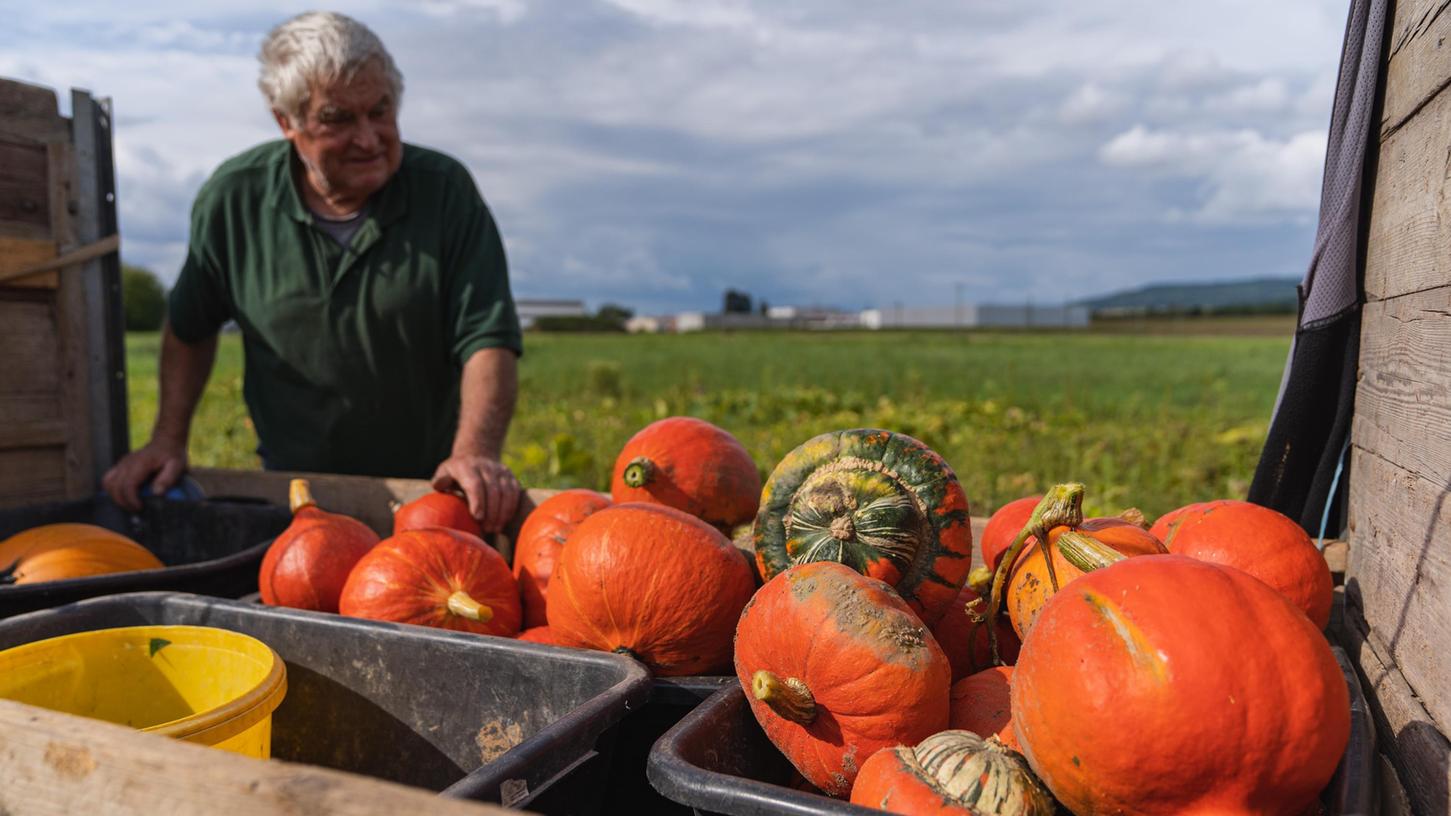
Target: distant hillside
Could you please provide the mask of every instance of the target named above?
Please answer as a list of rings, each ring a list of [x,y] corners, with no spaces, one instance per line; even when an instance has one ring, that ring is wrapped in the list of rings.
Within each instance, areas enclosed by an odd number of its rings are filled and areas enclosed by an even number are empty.
[[[1093,313],[1108,315],[1119,313],[1239,313],[1294,312],[1298,304],[1297,287],[1299,280],[1294,278],[1263,278],[1227,282],[1156,284],[1078,301],[1075,305],[1087,306]]]

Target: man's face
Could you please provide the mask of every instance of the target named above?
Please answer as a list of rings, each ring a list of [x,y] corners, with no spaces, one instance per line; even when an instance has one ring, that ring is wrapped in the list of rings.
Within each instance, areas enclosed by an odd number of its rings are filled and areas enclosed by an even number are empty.
[[[306,170],[306,181],[327,198],[366,198],[383,187],[401,165],[401,148],[396,117],[396,102],[382,66],[374,61],[358,71],[351,81],[313,86],[307,108],[300,122],[294,122],[281,113],[275,113],[284,135],[294,146]]]

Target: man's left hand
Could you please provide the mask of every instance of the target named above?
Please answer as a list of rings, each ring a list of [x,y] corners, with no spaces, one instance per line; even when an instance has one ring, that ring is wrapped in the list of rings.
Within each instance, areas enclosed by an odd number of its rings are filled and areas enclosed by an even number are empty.
[[[496,533],[511,521],[516,512],[522,488],[512,471],[500,460],[477,454],[455,454],[439,465],[432,479],[432,486],[439,491],[461,490],[468,502],[470,513],[480,524],[485,533]]]

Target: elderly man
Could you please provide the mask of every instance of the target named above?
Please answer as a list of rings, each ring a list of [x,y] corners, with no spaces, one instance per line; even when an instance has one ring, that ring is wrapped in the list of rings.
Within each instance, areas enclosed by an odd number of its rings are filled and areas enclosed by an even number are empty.
[[[369,28],[341,14],[308,12],[273,29],[262,46],[260,84],[284,137],[225,161],[202,187],[194,204],[187,257],[171,295],[161,348],[159,413],[150,442],[107,472],[102,485],[119,504],[135,509],[143,482],[161,493],[186,470],[190,421],[212,367],[221,326],[234,319],[242,331],[245,356],[244,395],[260,441],[259,452],[267,468],[426,478],[440,489],[461,489],[486,531],[501,529],[515,511],[520,485],[500,458],[517,396],[516,359],[523,349],[500,234],[466,169],[448,156],[400,141],[397,118],[403,82],[392,58]]]

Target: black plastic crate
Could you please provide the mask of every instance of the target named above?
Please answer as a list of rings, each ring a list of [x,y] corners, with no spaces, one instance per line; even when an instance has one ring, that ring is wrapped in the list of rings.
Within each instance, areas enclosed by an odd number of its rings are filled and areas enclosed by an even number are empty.
[[[238,500],[186,501],[147,499],[140,513],[130,514],[102,495],[91,499],[0,509],[0,540],[39,525],[65,522],[94,524],[124,534],[149,549],[165,564],[165,568],[0,588],[0,618],[109,594],[145,591],[180,591],[234,598],[256,590],[261,561],[271,541],[289,525],[292,516],[288,509],[264,503]]]
[[[602,784],[573,771],[608,759],[607,731],[649,698],[651,682],[645,667],[625,657],[605,653],[563,649],[509,639],[371,621],[177,593],[137,593],[98,598],[0,621],[0,649],[50,637],[108,627],[161,624],[214,626],[249,634],[272,646],[287,663],[288,693],[273,717],[272,757],[368,775],[453,796],[533,809],[535,800],[568,802],[559,812],[599,812]]]
[[[731,685],[702,704],[661,737],[649,754],[648,779],[667,799],[692,807],[696,814],[728,814],[732,816],[868,814],[881,812],[787,786],[795,770],[761,730],[738,683]],[[1351,694],[1351,736],[1337,772],[1322,797],[1328,816],[1371,816],[1374,812],[1374,728],[1355,672],[1341,648],[1332,647]]]

